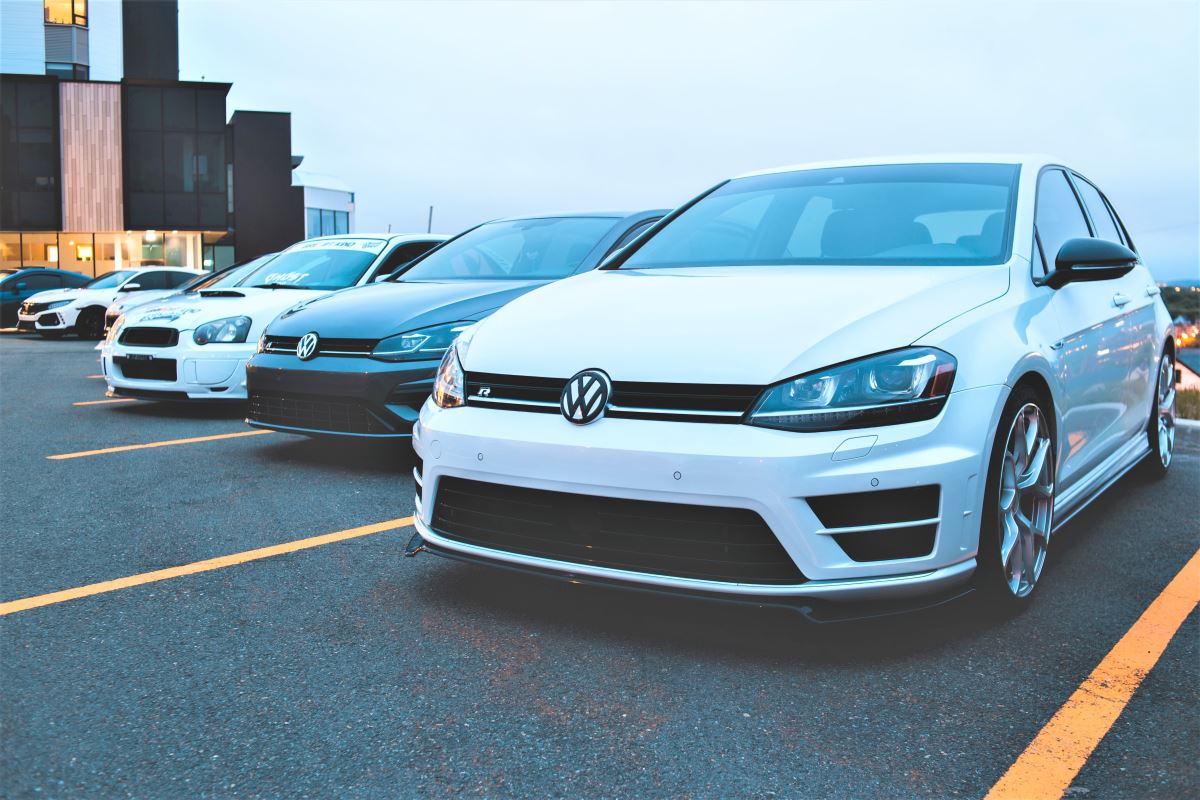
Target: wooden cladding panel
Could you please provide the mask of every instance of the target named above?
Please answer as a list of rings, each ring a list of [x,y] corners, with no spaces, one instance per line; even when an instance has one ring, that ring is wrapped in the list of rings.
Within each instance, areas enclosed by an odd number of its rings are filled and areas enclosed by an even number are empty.
[[[78,82],[65,82],[60,85],[61,95],[61,119],[63,230],[75,232],[115,231],[124,230],[122,182],[121,97],[119,84]]]

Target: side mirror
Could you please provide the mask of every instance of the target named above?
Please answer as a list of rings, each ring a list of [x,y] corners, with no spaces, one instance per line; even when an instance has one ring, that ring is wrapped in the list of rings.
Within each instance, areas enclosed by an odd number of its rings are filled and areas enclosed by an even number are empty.
[[[1045,284],[1057,289],[1069,283],[1110,280],[1126,275],[1139,263],[1137,255],[1130,249],[1118,243],[1094,238],[1076,238],[1065,241],[1056,257],[1054,268],[1044,279]]]
[[[17,291],[23,290],[27,288],[28,284],[25,282],[17,282],[13,288]]]
[[[131,292],[136,291],[141,289],[140,283],[132,282],[123,285],[119,290],[121,292]]]

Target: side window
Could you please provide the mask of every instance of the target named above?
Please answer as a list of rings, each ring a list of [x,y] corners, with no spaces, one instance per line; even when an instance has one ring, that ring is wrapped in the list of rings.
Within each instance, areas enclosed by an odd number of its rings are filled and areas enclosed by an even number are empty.
[[[63,285],[69,288],[72,287],[81,287],[91,279],[84,276],[68,273],[57,277],[62,281]]]
[[[404,265],[422,255],[441,243],[439,242],[420,241],[402,244],[398,246],[390,253],[384,259],[371,278],[390,274]]]
[[[164,274],[166,284],[164,288],[171,289],[176,288],[191,280],[196,276],[190,273],[182,272],[169,272]]]
[[[1121,241],[1128,247],[1136,253],[1137,249],[1133,242],[1128,230],[1114,207],[1106,196],[1103,199],[1107,208],[1116,224],[1122,237]]]
[[[1120,233],[1100,192],[1088,181],[1076,176],[1074,182],[1083,200],[1093,224],[1097,238],[1119,243],[1123,243]]]
[[[137,291],[158,290],[167,288],[166,281],[166,273],[159,271],[149,271],[140,273],[133,278],[129,283],[136,283],[139,287]]]
[[[13,284],[12,288],[15,288],[16,283],[26,283],[23,292],[33,292],[53,289],[61,287],[61,280],[56,276],[45,273],[35,273],[18,278]]]
[[[637,224],[631,228],[622,236],[618,240],[609,251],[614,252],[624,247],[638,237],[652,226],[659,221],[660,218],[653,218]]]
[[[1038,186],[1035,225],[1047,263],[1051,268],[1060,249],[1067,240],[1074,238],[1089,238],[1091,234],[1082,210],[1064,172],[1060,170],[1048,170],[1040,176]]]

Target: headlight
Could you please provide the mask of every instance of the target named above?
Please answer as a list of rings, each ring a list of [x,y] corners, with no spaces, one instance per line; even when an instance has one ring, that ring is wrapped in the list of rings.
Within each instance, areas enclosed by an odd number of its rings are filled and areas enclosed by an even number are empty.
[[[54,301],[47,304],[45,310],[49,310],[59,308],[66,306],[70,304],[75,301],[70,299],[64,300]]]
[[[265,328],[259,339],[257,344],[256,353],[261,353],[265,352],[266,343],[267,335]]]
[[[438,369],[437,375],[432,395],[435,403],[442,408],[453,408],[465,405],[464,380],[464,374],[458,354],[458,345],[451,345],[447,350]]]
[[[397,335],[383,339],[374,348],[371,354],[372,358],[388,361],[430,360],[442,357],[459,334],[472,326],[474,322],[455,322],[448,324],[430,327]]]
[[[950,392],[957,361],[949,354],[933,348],[913,347],[881,354],[809,373],[768,388],[756,402],[747,420],[752,425],[794,431],[820,431],[870,427],[931,419],[940,413]]]
[[[201,345],[212,343],[245,343],[253,320],[248,317],[242,316],[219,319],[199,326],[194,330],[193,339],[196,344]]]
[[[123,313],[112,323],[107,334],[107,343],[111,344],[115,342],[120,328],[124,321]]]

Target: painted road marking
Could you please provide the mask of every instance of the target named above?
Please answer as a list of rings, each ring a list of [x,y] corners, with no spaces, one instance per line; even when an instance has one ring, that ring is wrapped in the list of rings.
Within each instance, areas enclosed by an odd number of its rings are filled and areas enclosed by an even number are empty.
[[[47,456],[48,460],[64,460],[104,454],[185,444],[269,434],[275,432],[268,430],[251,430],[239,432],[148,443],[117,446],[108,448]]]
[[[1095,749],[1127,705],[1138,686],[1154,666],[1181,625],[1200,601],[1200,550],[1188,562],[1040,732],[986,796],[985,800],[1048,800],[1061,798]]]
[[[94,374],[92,375],[87,375],[86,378],[91,379],[103,379],[105,376],[101,374]]]
[[[111,399],[106,399],[89,401],[73,402],[72,406],[87,406],[118,403],[133,402],[137,402],[137,398],[115,398]]]
[[[135,575],[46,594],[0,603],[0,616],[167,579],[209,571],[368,535],[405,528],[413,525],[413,517],[406,517],[270,546],[200,561],[184,565]]]

